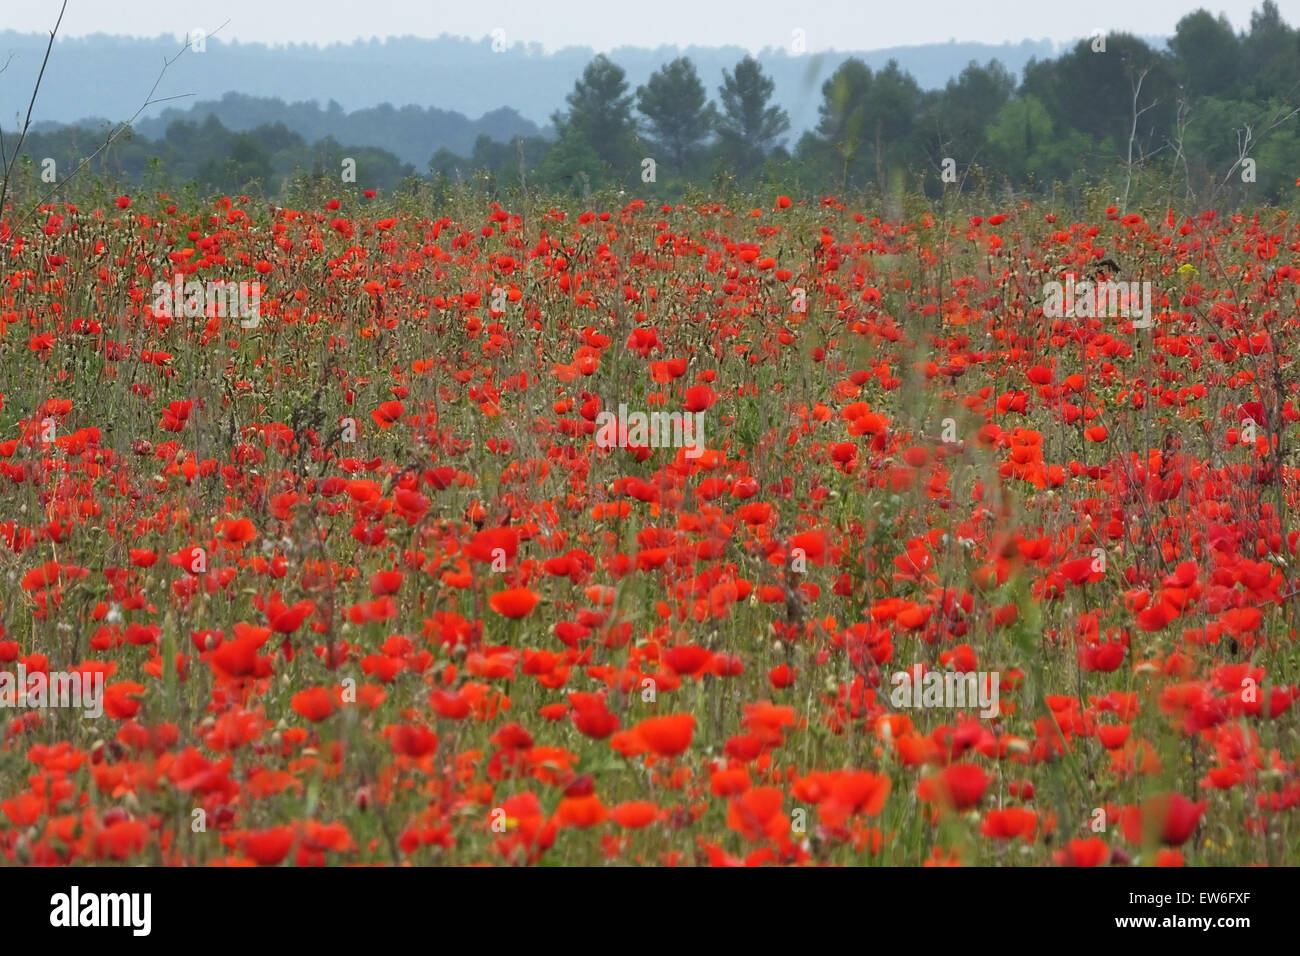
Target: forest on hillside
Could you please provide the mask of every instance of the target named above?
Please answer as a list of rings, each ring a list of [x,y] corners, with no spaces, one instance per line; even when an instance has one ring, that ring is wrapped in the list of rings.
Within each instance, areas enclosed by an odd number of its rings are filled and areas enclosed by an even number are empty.
[[[894,61],[877,70],[850,57],[822,85],[817,127],[795,136],[787,112],[774,102],[775,83],[754,57],[741,58],[711,89],[688,56],[670,60],[634,89],[620,64],[600,54],[588,63],[545,129],[504,108],[472,124],[456,113],[386,104],[349,113],[332,101],[327,107],[231,94],[203,117],[169,112],[170,122],[147,121],[103,147],[113,128],[47,127],[27,136],[19,169],[48,182],[92,157],[89,170],[118,184],[191,183],[202,191],[237,192],[256,188],[278,195],[305,179],[340,181],[388,191],[428,180],[443,185],[466,183],[493,196],[521,186],[578,196],[605,188],[629,188],[664,198],[680,198],[692,185],[706,190],[777,182],[805,194],[874,190],[882,194],[939,193],[976,187],[1035,192],[1096,182],[1129,190],[1136,179],[1182,195],[1231,202],[1278,201],[1293,184],[1299,146],[1300,32],[1284,21],[1275,3],[1266,0],[1240,34],[1224,18],[1200,9],[1180,19],[1165,50],[1127,33],[1093,34],[1059,57],[1029,61],[1018,77],[995,60],[970,64],[942,88],[926,90]],[[459,143],[431,150],[423,167],[399,157],[417,154],[421,140]],[[219,116],[257,116],[257,126],[236,131]]]

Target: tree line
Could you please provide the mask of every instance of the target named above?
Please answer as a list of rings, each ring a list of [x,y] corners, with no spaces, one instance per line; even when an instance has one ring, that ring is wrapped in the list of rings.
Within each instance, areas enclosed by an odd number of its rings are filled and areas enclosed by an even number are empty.
[[[1039,191],[1061,183],[1131,183],[1134,176],[1165,181],[1185,195],[1274,202],[1295,186],[1300,152],[1300,33],[1282,20],[1275,2],[1268,0],[1252,14],[1249,31],[1237,34],[1225,18],[1200,9],[1181,18],[1166,51],[1127,33],[1095,34],[1054,59],[1030,60],[1019,83],[998,61],[971,63],[942,89],[925,90],[893,60],[876,72],[857,58],[846,60],[822,86],[818,125],[790,144],[786,112],[771,104],[774,84],[750,56],[724,72],[715,102],[688,57],[669,62],[633,91],[622,69],[602,55],[590,61],[567,98],[567,108],[553,115],[556,139],[520,138],[510,145],[481,137],[468,158],[441,149],[429,162],[435,176],[485,175],[490,187],[527,180],[576,192],[608,185],[649,191],[648,172],[669,194],[692,182],[706,186],[727,178],[749,185],[760,179],[813,192],[864,190],[917,191],[933,196],[951,188],[989,187]]]
[[[1249,203],[1281,200],[1300,174],[1300,32],[1283,21],[1274,0],[1265,0],[1240,34],[1222,17],[1198,10],[1183,17],[1163,51],[1128,33],[1094,34],[1056,58],[1029,61],[1018,80],[997,61],[971,63],[941,89],[925,90],[894,61],[875,71],[858,59],[848,59],[822,84],[818,124],[794,140],[788,114],[772,102],[775,84],[752,56],[723,71],[713,96],[688,57],[673,59],[632,90],[621,67],[601,54],[588,63],[553,119],[554,135],[530,135],[502,141],[480,134],[468,156],[439,149],[421,172],[376,143],[346,147],[328,137],[311,144],[278,122],[235,133],[210,116],[202,123],[173,121],[159,141],[137,136],[102,154],[97,171],[139,182],[149,173],[216,191],[281,191],[295,178],[337,179],[348,158],[355,162],[357,185],[388,190],[427,177],[443,187],[457,181],[493,193],[524,187],[580,195],[609,188],[677,199],[691,188],[770,185],[806,195],[872,190],[893,194],[988,188],[1030,192],[1101,182],[1116,191],[1154,182],[1191,199]],[[33,133],[23,151],[38,164],[45,155],[74,163],[95,140],[89,132],[70,127]]]

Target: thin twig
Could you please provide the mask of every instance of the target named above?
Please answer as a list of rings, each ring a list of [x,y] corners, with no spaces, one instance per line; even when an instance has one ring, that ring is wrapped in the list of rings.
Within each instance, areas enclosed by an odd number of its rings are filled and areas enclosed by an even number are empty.
[[[119,125],[102,145],[82,161],[72,173],[52,188],[25,216],[12,226],[10,232],[14,234],[53,196],[121,135],[145,109],[152,105],[195,95],[190,93],[154,98],[153,95],[170,65],[174,62],[190,48],[191,40],[187,38],[185,44],[175,56],[164,60],[163,67],[146,97],[145,101],[128,120]],[[205,35],[213,36],[231,21],[227,20],[221,26]],[[4,205],[0,202],[0,214]]]
[[[51,31],[47,47],[29,103],[24,124],[18,138],[12,158],[7,160],[0,149],[0,162],[4,162],[4,174],[0,184],[0,213],[4,208],[4,203],[7,196],[12,168],[18,157],[30,125],[34,106],[57,32],[67,6],[67,0],[64,0],[56,24]]]

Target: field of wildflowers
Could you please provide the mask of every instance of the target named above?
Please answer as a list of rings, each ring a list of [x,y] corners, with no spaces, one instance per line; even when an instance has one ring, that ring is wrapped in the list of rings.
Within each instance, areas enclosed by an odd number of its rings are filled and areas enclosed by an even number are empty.
[[[1300,849],[1296,642],[1298,230],[1287,216],[1106,212],[1072,223],[1028,202],[952,220],[926,210],[895,222],[833,198],[736,210],[719,205],[459,206],[438,217],[382,197],[351,193],[307,208],[269,208],[242,195],[202,205],[142,194],[94,205],[48,204],[25,230],[0,234],[9,254],[0,281],[0,668],[51,676],[41,701],[0,685],[0,852],[9,864],[470,864],[1237,865],[1294,862]],[[1046,310],[1048,285],[1116,282],[1149,290],[1147,302]],[[100,691],[101,716],[57,698],[55,673]]]

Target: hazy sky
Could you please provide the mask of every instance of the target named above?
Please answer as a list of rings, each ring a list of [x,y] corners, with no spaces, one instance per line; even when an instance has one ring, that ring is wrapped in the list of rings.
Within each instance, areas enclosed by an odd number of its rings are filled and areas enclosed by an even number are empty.
[[[805,30],[806,50],[862,50],[955,40],[992,43],[1044,38],[1066,43],[1097,30],[1122,30],[1141,35],[1169,35],[1180,16],[1202,5],[1216,14],[1223,12],[1238,31],[1247,28],[1250,14],[1263,0],[1090,0],[1086,4],[1056,0],[747,0],[740,2],[705,0],[426,0],[222,0],[201,4],[179,4],[172,0],[70,0],[60,35],[79,36],[100,32],[143,36],[184,35],[197,26],[210,31],[229,19],[219,37],[244,42],[317,44],[404,35],[433,37],[443,33],[480,38],[502,29],[506,42],[538,42],[548,50],[573,45],[606,50],[619,45],[741,45],[755,52],[766,46],[789,47],[794,29]],[[0,0],[0,27],[21,32],[50,30],[62,0]],[[1285,21],[1300,23],[1300,0],[1276,0]]]

